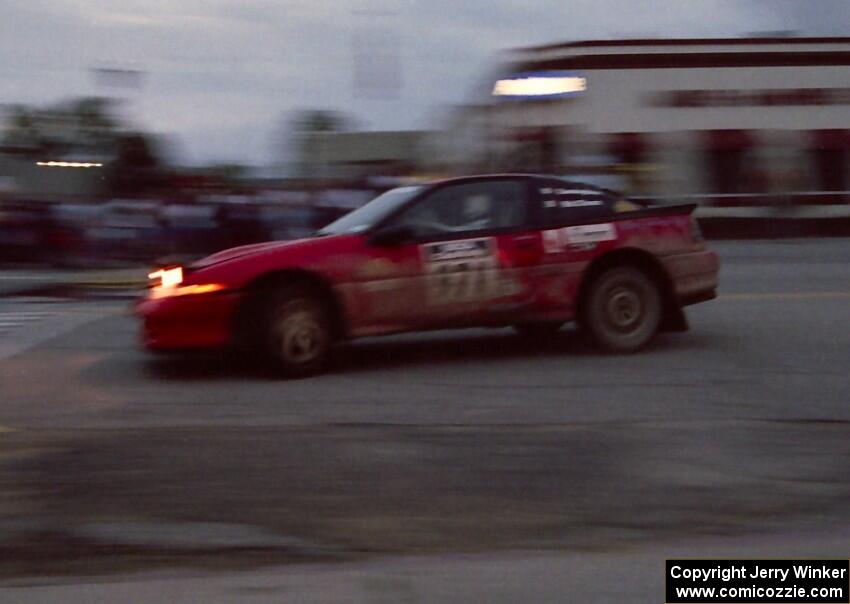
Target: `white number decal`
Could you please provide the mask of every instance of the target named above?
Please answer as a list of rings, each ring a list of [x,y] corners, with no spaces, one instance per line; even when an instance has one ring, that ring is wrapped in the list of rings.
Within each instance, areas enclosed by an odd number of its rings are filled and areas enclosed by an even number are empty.
[[[500,274],[492,238],[479,239],[444,242],[422,245],[422,251],[425,264],[428,295],[428,302],[433,305],[471,302],[499,297]]]

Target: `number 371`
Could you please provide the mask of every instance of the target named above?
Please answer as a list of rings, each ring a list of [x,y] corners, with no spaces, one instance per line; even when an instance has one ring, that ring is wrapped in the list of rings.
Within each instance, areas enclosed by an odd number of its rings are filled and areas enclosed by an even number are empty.
[[[498,288],[497,267],[493,258],[483,258],[479,259],[467,259],[448,262],[433,263],[429,269],[427,279],[429,303],[439,304],[469,302],[494,297]]]

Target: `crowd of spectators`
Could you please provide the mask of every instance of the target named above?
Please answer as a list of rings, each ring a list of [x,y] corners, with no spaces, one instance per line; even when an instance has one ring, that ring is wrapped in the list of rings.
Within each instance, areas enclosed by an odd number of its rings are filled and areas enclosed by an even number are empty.
[[[309,236],[319,228],[361,205],[391,186],[390,182],[367,188],[330,187],[317,190],[290,190],[220,191],[189,196],[181,194],[70,203],[7,197],[0,199],[0,264],[7,266],[38,264],[57,266],[103,266],[149,262],[161,257],[199,257],[225,248],[266,241],[296,239]]]

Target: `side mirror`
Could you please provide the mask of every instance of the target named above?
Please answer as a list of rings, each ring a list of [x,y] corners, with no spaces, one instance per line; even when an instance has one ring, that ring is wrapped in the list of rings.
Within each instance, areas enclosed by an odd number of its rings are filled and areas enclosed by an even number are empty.
[[[401,224],[387,226],[379,229],[372,234],[370,241],[373,245],[380,246],[395,246],[406,242],[412,239],[414,235],[413,229],[409,226]]]

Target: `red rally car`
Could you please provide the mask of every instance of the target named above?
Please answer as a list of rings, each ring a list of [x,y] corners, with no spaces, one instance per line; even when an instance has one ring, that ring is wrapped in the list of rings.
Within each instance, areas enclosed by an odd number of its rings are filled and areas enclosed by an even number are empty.
[[[260,354],[288,377],[314,374],[323,367],[335,342],[359,337],[431,329],[483,326],[511,326],[528,335],[546,335],[573,320],[603,350],[622,353],[639,350],[659,331],[684,331],[687,324],[682,307],[715,298],[719,266],[717,254],[707,250],[692,215],[694,205],[655,206],[629,200],[614,192],[553,177],[528,175],[487,175],[393,189],[324,228],[312,238],[243,246],[223,251],[189,265],[166,267],[151,274],[152,284],[135,309],[143,321],[143,342],[151,351],[231,347]]]

